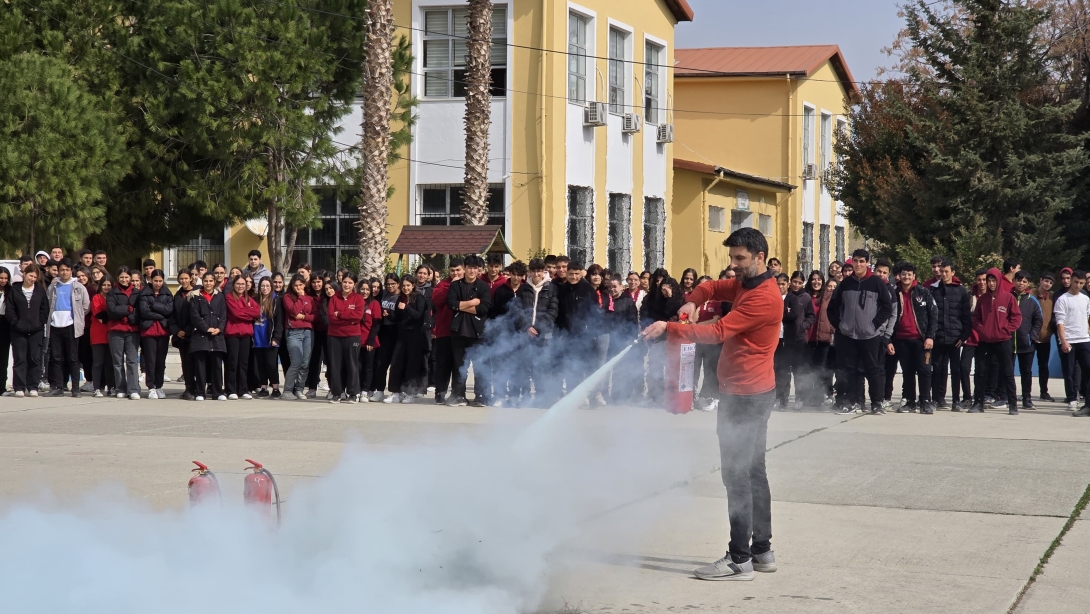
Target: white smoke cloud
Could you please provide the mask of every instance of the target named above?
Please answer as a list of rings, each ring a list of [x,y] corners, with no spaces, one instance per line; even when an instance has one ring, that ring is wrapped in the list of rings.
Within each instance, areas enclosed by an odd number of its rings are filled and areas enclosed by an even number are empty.
[[[77,506],[15,503],[0,515],[0,611],[18,613],[190,614],[194,612],[284,614],[339,612],[491,614],[534,613],[543,601],[551,571],[550,552],[579,533],[581,522],[591,516],[688,478],[696,462],[690,442],[663,436],[661,427],[634,428],[624,411],[590,423],[571,414],[538,427],[529,439],[499,428],[483,438],[428,441],[394,450],[349,444],[336,468],[326,477],[294,488],[279,530],[235,500],[179,511],[154,511],[112,489]]]

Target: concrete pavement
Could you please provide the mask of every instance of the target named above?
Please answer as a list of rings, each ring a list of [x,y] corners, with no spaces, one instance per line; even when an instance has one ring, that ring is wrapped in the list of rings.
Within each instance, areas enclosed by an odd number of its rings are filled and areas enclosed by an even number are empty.
[[[653,434],[662,447],[647,454],[691,454],[687,479],[671,488],[656,487],[608,503],[550,558],[553,570],[542,611],[627,612],[723,611],[788,612],[1007,612],[1030,613],[1084,612],[1090,591],[1081,577],[1090,560],[1090,526],[1073,515],[1090,482],[1090,421],[1075,420],[1058,404],[1043,404],[1014,418],[998,411],[975,415],[940,412],[934,415],[839,416],[817,411],[775,413],[770,421],[768,466],[773,496],[773,543],[781,570],[747,583],[702,582],[691,578],[691,569],[721,556],[727,542],[726,497],[719,477],[713,415],[698,413],[677,417],[647,409],[617,408],[577,413],[577,427],[607,437],[620,422]],[[275,470],[290,507],[293,487],[329,472],[346,442],[355,437],[375,446],[396,448],[496,430],[516,432],[538,418],[540,411],[455,409],[430,405],[331,405],[319,402],[204,402],[98,399],[84,398],[0,399],[0,509],[18,499],[39,497],[45,488],[66,503],[107,484],[120,484],[156,509],[184,507],[189,460],[209,462],[224,479],[225,497],[239,495],[244,457],[256,458]],[[1034,570],[1061,533],[1063,538],[1037,576]],[[166,387],[176,397],[177,385]]]

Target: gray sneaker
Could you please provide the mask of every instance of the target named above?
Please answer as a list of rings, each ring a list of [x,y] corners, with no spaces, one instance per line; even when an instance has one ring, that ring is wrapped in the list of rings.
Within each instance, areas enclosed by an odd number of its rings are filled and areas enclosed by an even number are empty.
[[[703,566],[694,570],[694,575],[697,579],[719,581],[750,581],[754,579],[754,568],[752,559],[741,564],[734,563],[728,554],[722,558],[709,565]]]
[[[769,551],[765,553],[753,555],[752,561],[754,572],[771,573],[776,571],[777,567],[773,551]]]
[[[286,392],[283,392],[280,398],[283,400],[294,400],[297,398],[296,397],[293,393],[289,391],[284,391]]]

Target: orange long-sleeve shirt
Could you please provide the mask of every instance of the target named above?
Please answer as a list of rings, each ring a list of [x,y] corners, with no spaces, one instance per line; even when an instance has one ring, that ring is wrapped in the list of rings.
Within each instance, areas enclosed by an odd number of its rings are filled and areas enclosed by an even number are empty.
[[[697,287],[688,297],[688,301],[699,305],[706,301],[729,301],[733,303],[732,311],[713,324],[707,325],[668,324],[667,333],[690,343],[723,344],[717,372],[721,392],[738,395],[753,395],[768,392],[775,388],[773,358],[779,339],[780,325],[783,315],[783,304],[776,281],[769,272],[756,278],[741,283],[736,279],[707,282]]]

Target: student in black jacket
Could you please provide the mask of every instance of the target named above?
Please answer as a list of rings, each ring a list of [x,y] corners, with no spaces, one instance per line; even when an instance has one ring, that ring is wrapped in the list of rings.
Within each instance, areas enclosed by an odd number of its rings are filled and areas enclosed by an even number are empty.
[[[454,313],[451,325],[451,339],[455,365],[452,396],[446,401],[448,406],[466,405],[466,382],[468,372],[467,352],[484,338],[485,324],[491,303],[491,291],[488,284],[479,277],[484,264],[482,258],[472,254],[464,259],[464,277],[451,283],[447,299],[448,306]],[[478,368],[479,361],[470,356],[468,361],[474,363],[475,385],[475,397],[470,405],[474,407],[484,407],[488,405],[488,382],[485,368]]]
[[[583,263],[574,260],[569,263],[567,271],[567,283],[560,286],[558,294],[558,305],[559,311],[557,322],[559,333],[558,350],[568,356],[592,356],[594,351],[594,343],[601,321],[597,290],[584,278],[585,269]],[[569,360],[562,363],[568,367],[563,375],[568,392],[572,391],[587,375],[586,362]]]
[[[639,315],[635,303],[626,291],[625,282],[619,274],[614,274],[610,281],[610,294],[612,298],[612,308],[605,315],[610,338],[607,358],[611,359],[636,340],[639,334]],[[642,354],[630,353],[613,371],[613,384],[610,396],[611,402],[620,403],[630,400],[638,387],[636,383],[643,383],[633,374],[642,373]]]
[[[530,260],[528,268],[528,280],[520,285],[516,293],[519,303],[517,330],[523,340],[518,343],[524,348],[525,354],[519,365],[523,370],[523,381],[533,382],[536,392],[532,404],[536,407],[548,407],[553,400],[548,392],[556,387],[545,385],[553,374],[550,365],[551,344],[555,334],[555,323],[558,313],[557,285],[546,278],[546,266],[544,260],[537,258]],[[528,399],[524,397],[522,405],[526,407]]]
[[[23,282],[9,291],[8,298],[5,302],[5,317],[10,327],[11,345],[13,360],[13,376],[14,396],[19,397],[29,396],[38,397],[37,386],[41,378],[42,364],[41,360],[45,326],[49,312],[49,304],[44,286],[38,282],[41,275],[39,267],[32,262],[23,270]]]
[[[491,366],[490,373],[496,400],[506,407],[519,407],[530,401],[529,376],[522,364],[531,357],[524,352],[527,346],[521,336],[522,307],[517,295],[525,282],[528,271],[527,265],[521,261],[516,261],[506,268],[505,274],[506,282],[493,290],[493,301],[490,309],[487,333]]]
[[[223,379],[222,363],[226,352],[225,332],[227,321],[225,296],[218,290],[215,276],[211,272],[206,272],[202,281],[202,290],[190,300],[190,315],[192,330],[190,341],[190,351],[195,372],[196,401],[203,401],[207,388],[219,401],[227,401],[227,397],[222,393]]]
[[[148,278],[149,283],[141,290],[137,301],[140,329],[142,354],[147,364],[146,383],[148,390],[148,398],[154,399],[166,398],[162,390],[165,377],[165,365],[171,332],[171,323],[174,311],[174,297],[165,285],[165,275],[162,270],[154,269]]]
[[[188,294],[193,291],[193,277],[188,269],[183,269],[178,272],[177,278],[179,285],[178,291],[173,298],[173,316],[170,322],[170,331],[173,336],[171,344],[178,350],[181,364],[184,386],[184,391],[181,400],[192,400],[195,396],[194,369],[189,348],[190,343],[191,325],[190,309]]]
[[[804,403],[802,391],[809,388],[809,382],[803,382],[806,365],[806,345],[810,327],[817,321],[811,296],[803,288],[806,279],[801,271],[795,271],[790,278],[788,292],[784,297],[783,334],[777,354],[780,358],[776,372],[776,391],[777,401],[781,407],[786,408],[793,378],[795,385],[795,410],[801,409]]]
[[[424,352],[426,341],[422,333],[429,313],[429,302],[416,287],[413,277],[405,274],[400,283],[401,291],[395,310],[395,320],[397,324],[397,341],[394,348],[390,365],[389,388],[391,394],[383,401],[387,403],[411,403],[414,395],[423,391],[424,375]]]

